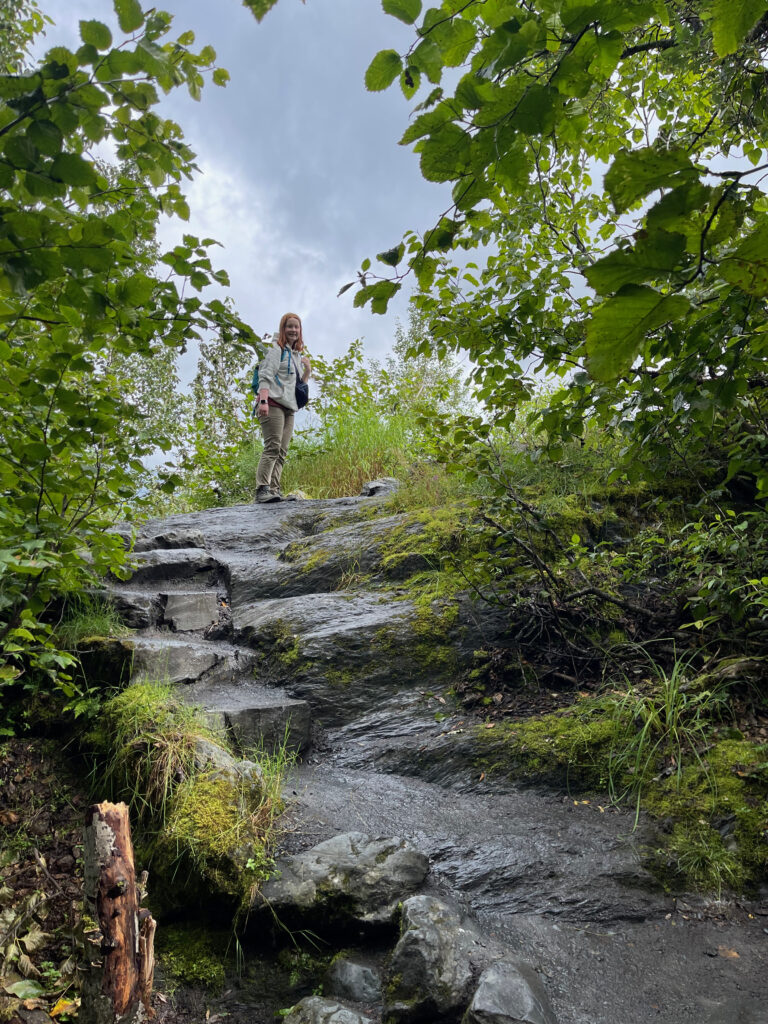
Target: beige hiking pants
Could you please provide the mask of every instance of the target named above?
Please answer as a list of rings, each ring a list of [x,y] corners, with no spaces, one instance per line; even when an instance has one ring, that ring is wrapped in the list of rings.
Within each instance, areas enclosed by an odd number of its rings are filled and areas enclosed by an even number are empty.
[[[277,405],[270,405],[268,415],[260,420],[264,444],[264,448],[257,468],[256,481],[257,487],[266,485],[275,491],[279,490],[282,472],[294,427],[294,412]]]

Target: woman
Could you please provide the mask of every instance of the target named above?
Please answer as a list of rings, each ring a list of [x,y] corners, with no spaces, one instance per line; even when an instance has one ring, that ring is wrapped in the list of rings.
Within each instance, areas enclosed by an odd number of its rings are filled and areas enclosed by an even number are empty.
[[[281,501],[280,480],[294,426],[294,416],[297,410],[295,391],[297,379],[308,381],[311,373],[310,359],[302,354],[304,347],[301,320],[297,314],[286,313],[281,319],[277,337],[259,365],[257,411],[263,435],[264,447],[257,469],[255,500],[260,503]]]

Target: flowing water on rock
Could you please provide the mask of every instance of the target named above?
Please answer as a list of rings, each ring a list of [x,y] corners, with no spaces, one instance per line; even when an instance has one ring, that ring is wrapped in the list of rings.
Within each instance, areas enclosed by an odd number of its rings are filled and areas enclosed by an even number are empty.
[[[654,834],[599,796],[589,799],[513,785],[490,785],[463,755],[442,754],[445,734],[462,731],[462,719],[435,720],[433,697],[447,683],[412,655],[407,639],[414,612],[404,595],[341,588],[346,578],[375,568],[383,521],[363,515],[375,498],[214,509],[147,524],[139,538],[143,561],[130,583],[113,588],[113,599],[137,628],[134,676],[166,675],[242,743],[259,735],[275,736],[289,717],[295,722],[294,746],[306,746],[311,716],[314,741],[288,781],[286,851],[299,852],[341,832],[403,837],[430,857],[429,889],[454,902],[478,923],[489,944],[530,964],[542,979],[559,1024],[688,1024],[767,1024],[764,976],[768,923],[766,906],[666,897],[642,866],[641,853]],[[460,659],[499,625],[489,619],[463,629],[458,646]],[[369,951],[380,962],[382,947]]]

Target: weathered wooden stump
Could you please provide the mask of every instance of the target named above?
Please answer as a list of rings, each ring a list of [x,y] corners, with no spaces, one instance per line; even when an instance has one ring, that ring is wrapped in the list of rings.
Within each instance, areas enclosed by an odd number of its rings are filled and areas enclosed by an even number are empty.
[[[85,979],[78,1021],[82,1024],[135,1024],[152,1017],[151,998],[154,969],[154,941],[155,923],[148,910],[141,910],[135,874],[134,858],[127,805],[106,803],[92,805],[87,812],[84,839],[84,896],[86,913],[94,923],[88,937],[90,945],[89,968]]]

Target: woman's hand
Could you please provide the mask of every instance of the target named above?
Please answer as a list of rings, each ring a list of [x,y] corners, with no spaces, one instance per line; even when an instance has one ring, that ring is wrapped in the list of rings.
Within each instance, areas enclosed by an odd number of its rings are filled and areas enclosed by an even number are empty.
[[[266,418],[269,414],[269,407],[268,403],[260,401],[257,408],[257,414],[260,420]]]

